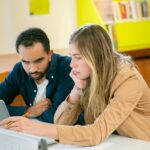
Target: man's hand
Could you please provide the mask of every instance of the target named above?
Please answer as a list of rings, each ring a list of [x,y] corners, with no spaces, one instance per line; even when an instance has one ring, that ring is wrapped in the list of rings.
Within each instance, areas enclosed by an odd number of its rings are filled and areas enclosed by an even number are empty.
[[[52,104],[50,100],[51,99],[46,98],[44,99],[43,99],[38,102],[32,106],[27,109],[28,115],[28,117],[36,117],[40,115],[49,108]]]

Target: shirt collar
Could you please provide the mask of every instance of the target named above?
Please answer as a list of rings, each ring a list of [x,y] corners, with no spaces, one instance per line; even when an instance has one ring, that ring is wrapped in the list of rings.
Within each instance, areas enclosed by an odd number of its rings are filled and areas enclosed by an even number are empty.
[[[57,68],[58,59],[58,55],[57,54],[53,54],[52,57],[51,62],[49,62],[48,71],[47,69],[46,78],[49,79],[53,79],[55,75]]]

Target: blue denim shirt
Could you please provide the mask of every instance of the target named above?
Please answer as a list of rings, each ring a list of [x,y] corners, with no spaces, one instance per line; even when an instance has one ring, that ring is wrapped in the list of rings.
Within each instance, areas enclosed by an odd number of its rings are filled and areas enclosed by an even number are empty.
[[[4,82],[0,83],[0,99],[3,99],[8,106],[9,111],[12,116],[16,115],[18,116],[24,114],[27,108],[33,105],[33,102],[35,98],[37,91],[37,87],[35,83],[32,78],[30,78],[24,70],[22,66],[21,62],[20,62],[15,65],[13,69],[7,77]],[[59,105],[67,96],[70,92],[74,84],[72,80],[69,75],[71,69],[69,65],[71,60],[70,57],[58,55],[59,54],[53,54],[52,59],[52,60],[49,64],[46,76],[49,82],[46,88],[46,97],[50,99],[52,103],[52,106],[47,110],[39,116],[36,118],[38,119],[45,122],[53,123],[53,117],[56,110]],[[20,94],[22,95],[27,106],[26,107],[22,106],[9,106],[11,105],[8,105],[12,103],[14,98]]]

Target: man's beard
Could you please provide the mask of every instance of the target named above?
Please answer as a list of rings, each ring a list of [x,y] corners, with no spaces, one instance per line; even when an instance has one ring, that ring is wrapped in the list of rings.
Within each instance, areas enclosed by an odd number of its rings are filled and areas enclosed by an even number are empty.
[[[38,81],[40,80],[45,76],[46,72],[42,73],[43,72],[33,72],[35,73],[30,73],[28,74],[33,80]]]

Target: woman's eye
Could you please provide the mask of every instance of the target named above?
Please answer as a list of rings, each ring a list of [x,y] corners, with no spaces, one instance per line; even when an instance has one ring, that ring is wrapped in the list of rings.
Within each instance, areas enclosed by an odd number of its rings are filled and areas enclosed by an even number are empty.
[[[77,60],[80,60],[82,58],[80,57],[76,57]]]

